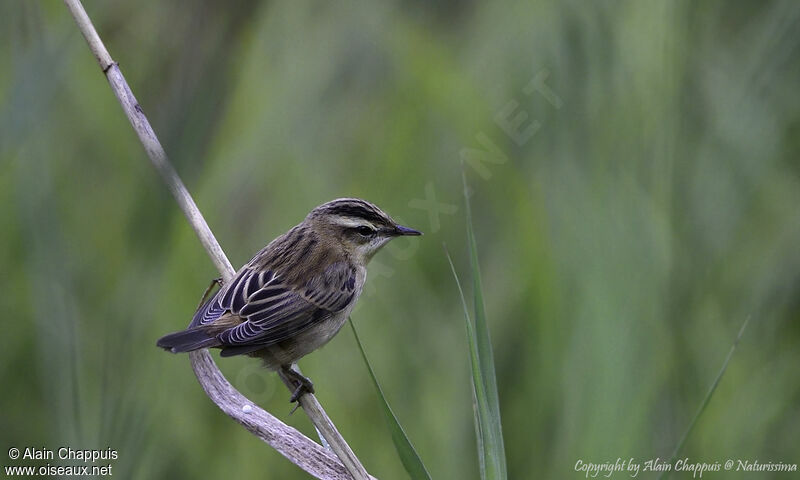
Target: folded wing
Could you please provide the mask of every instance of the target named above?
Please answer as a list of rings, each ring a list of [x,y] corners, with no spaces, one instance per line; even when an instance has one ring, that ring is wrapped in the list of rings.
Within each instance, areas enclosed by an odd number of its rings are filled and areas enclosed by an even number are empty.
[[[196,313],[190,327],[213,327],[232,314],[239,317],[241,323],[216,333],[215,337],[225,356],[250,352],[282,341],[325,320],[335,313],[344,309],[355,299],[355,270],[343,262],[336,262],[303,286],[286,285],[273,271],[260,271],[247,267],[243,268],[231,282],[222,289]],[[254,348],[240,348],[246,346]]]

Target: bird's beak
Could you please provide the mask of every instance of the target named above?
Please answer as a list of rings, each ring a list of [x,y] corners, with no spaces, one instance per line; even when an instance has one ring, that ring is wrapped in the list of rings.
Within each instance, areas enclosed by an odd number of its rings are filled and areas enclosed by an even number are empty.
[[[401,236],[418,236],[422,235],[422,232],[415,230],[411,228],[400,225],[396,225],[394,231],[393,230],[394,235]]]

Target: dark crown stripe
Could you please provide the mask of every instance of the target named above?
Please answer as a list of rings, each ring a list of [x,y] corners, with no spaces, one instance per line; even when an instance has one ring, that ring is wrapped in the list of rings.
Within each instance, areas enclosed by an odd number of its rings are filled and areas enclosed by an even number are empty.
[[[385,214],[372,205],[366,202],[350,200],[331,203],[325,208],[325,212],[332,215],[336,215],[359,218],[372,222],[385,223],[388,221]]]

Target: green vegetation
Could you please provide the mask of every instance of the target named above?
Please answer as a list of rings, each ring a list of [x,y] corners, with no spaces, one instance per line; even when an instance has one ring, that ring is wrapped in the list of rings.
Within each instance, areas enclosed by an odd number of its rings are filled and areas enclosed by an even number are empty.
[[[473,228],[466,178],[463,177],[467,227],[467,241],[469,250],[475,317],[474,324],[471,319],[462,287],[449,253],[445,250],[462,302],[468,339],[470,364],[472,374],[473,402],[481,479],[507,479],[506,463],[497,389],[496,374],[490,336],[485,312],[475,236]]]
[[[464,288],[482,293],[484,308],[470,305],[477,330],[482,310],[489,321],[508,478],[583,478],[575,463],[670,457],[709,389],[744,318],[753,318],[715,391],[681,449],[680,456],[710,462],[734,458],[797,462],[800,343],[800,180],[799,5],[795,2],[362,2],[357,5],[311,2],[141,2],[87,2],[86,8],[224,249],[236,267],[323,201],[342,196],[366,197],[425,236],[394,241],[371,262],[367,288],[353,317],[382,389],[433,479],[480,479],[472,407],[472,373],[462,307],[441,244],[446,241],[458,272],[472,272],[460,173],[464,162],[479,249],[482,289]],[[114,477],[135,479],[216,477],[301,479],[307,476],[219,411],[202,392],[185,358],[156,349],[156,339],[187,324],[215,269],[149,163],[65,8],[60,2],[0,2],[0,309],[5,313],[0,344],[0,449],[29,446],[117,449]],[[330,416],[371,474],[385,480],[405,476],[355,340],[344,331],[328,345],[300,362]],[[313,438],[313,428],[302,414],[289,415],[288,393],[279,380],[248,357],[217,362],[234,385],[262,406]]]
[[[430,476],[422,461],[407,436],[391,408],[387,400],[371,366],[359,338],[351,318],[347,320],[352,330],[354,338],[361,354],[375,388],[388,425],[393,443],[404,468],[412,480],[430,480]]]
[[[674,465],[684,444],[693,430],[696,424],[708,405],[720,382],[735,351],[750,320],[748,316],[743,323],[727,355],[719,372],[710,387],[697,412],[690,422],[688,427],[675,448],[668,462],[670,465]],[[658,479],[667,478],[672,471],[666,470],[659,475]]]

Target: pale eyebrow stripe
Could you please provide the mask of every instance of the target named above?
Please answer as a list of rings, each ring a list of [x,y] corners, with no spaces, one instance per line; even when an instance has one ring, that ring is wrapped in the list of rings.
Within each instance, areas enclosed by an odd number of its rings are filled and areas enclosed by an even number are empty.
[[[345,227],[352,227],[367,226],[373,229],[377,229],[374,224],[364,219],[346,216],[334,215],[329,217],[331,222]]]

